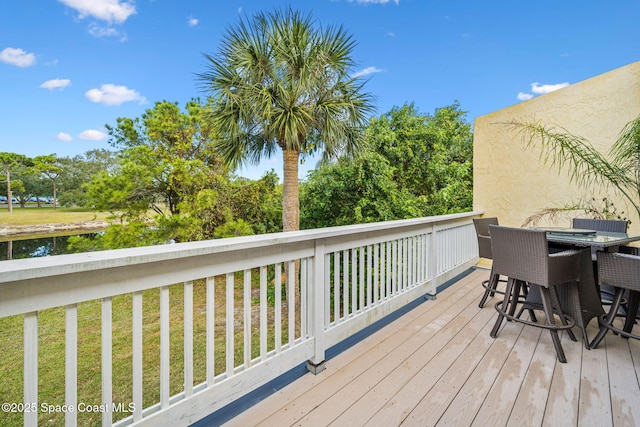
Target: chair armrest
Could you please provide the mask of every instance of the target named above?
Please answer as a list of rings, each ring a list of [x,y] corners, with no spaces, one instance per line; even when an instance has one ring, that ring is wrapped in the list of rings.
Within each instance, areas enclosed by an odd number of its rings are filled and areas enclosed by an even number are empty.
[[[585,249],[570,249],[548,255],[548,269],[549,283],[553,283],[557,284],[571,281],[579,279],[582,265],[582,258],[585,252]],[[590,251],[588,255],[590,260]]]
[[[624,253],[615,253],[597,252],[598,274],[599,283],[621,288],[640,291],[640,256]]]
[[[618,248],[620,253],[621,253],[633,255],[638,256],[640,256],[640,248],[638,247],[626,246],[622,246]]]
[[[549,255],[550,259],[551,258],[570,257],[581,254],[583,250],[584,249],[568,249],[563,251],[555,252]]]
[[[489,235],[484,235],[479,234],[477,235],[478,241],[479,253],[479,257],[491,259],[492,257],[491,239]]]

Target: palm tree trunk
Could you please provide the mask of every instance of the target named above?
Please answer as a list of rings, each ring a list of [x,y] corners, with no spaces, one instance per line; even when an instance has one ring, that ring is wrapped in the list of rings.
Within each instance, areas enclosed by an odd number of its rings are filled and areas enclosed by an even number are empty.
[[[299,198],[298,177],[299,151],[295,150],[283,149],[283,209],[282,213],[283,227],[283,231],[295,231],[299,230]],[[287,298],[294,298],[295,304],[295,330],[296,336],[300,336],[301,324],[300,284],[299,277],[300,265],[300,261],[296,260],[294,264],[294,279],[295,283],[294,288],[294,295],[287,295]],[[288,271],[286,273],[288,277]]]
[[[295,231],[299,230],[299,193],[298,176],[299,154],[299,150],[283,149],[283,209],[282,213],[283,231]]]

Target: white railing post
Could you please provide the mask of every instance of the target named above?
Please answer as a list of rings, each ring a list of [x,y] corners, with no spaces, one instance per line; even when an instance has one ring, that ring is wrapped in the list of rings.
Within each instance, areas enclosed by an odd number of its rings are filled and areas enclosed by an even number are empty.
[[[325,341],[324,337],[325,309],[325,256],[324,239],[316,240],[313,261],[313,280],[309,294],[310,302],[309,306],[310,316],[310,332],[314,341],[314,354],[312,358],[307,361],[307,369],[312,373],[317,374],[325,369]]]

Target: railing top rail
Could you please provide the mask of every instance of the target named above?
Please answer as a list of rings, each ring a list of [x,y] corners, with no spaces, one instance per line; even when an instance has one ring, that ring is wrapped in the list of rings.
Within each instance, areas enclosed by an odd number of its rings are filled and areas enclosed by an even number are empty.
[[[226,252],[297,243],[359,234],[383,230],[398,229],[422,225],[444,223],[479,215],[483,212],[474,211],[461,213],[392,221],[332,227],[231,238],[153,246],[102,251],[37,258],[0,261],[0,284],[21,280],[119,267],[137,265]]]

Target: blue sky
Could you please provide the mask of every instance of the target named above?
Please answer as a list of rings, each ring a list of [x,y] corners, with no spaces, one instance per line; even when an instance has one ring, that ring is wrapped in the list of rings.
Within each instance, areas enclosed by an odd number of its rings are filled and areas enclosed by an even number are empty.
[[[370,80],[365,88],[376,98],[377,116],[411,101],[423,114],[459,101],[470,122],[483,115],[640,60],[640,0],[593,1],[541,0],[534,2],[507,0],[345,0],[273,1],[245,0],[210,1],[198,0],[11,0],[3,2],[0,18],[0,150],[31,156],[55,153],[60,156],[72,156],[97,148],[109,148],[105,124],[114,125],[118,117],[138,117],[157,101],[179,102],[181,106],[194,97],[205,97],[194,74],[205,71],[204,53],[215,53],[227,28],[238,23],[240,18],[289,6],[311,14],[320,25],[343,25],[358,43],[353,56],[358,65],[352,72],[368,73]],[[238,173],[255,179],[271,167],[281,174],[281,158],[275,157],[257,167],[246,167]],[[311,160],[301,167],[301,179],[315,164]]]

